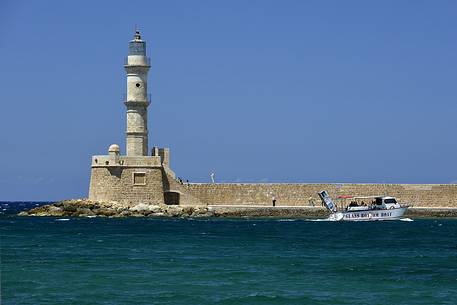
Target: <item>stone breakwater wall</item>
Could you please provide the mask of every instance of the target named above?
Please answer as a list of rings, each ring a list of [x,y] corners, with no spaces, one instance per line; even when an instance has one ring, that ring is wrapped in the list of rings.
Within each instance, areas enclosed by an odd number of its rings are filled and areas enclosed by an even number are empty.
[[[401,203],[409,203],[417,207],[452,207],[457,208],[457,184],[304,184],[270,183],[258,184],[252,183],[204,184],[192,183],[186,187],[184,191],[190,193],[194,198],[198,198],[201,203],[211,205],[263,205],[268,206],[272,205],[272,198],[276,197],[276,206],[307,206],[312,205],[321,206],[317,193],[322,190],[327,190],[332,197],[343,196],[361,196],[384,195],[395,196]],[[186,202],[181,202],[181,204],[186,204]]]
[[[401,203],[408,203],[418,207],[444,207],[457,208],[457,184],[316,184],[294,183],[218,183],[214,184],[206,183],[180,183],[176,181],[174,173],[168,168],[157,164],[113,166],[93,165],[89,193],[89,200],[106,202],[111,201],[122,203],[137,203],[197,206],[206,205],[259,206],[271,206],[273,197],[276,198],[276,206],[321,206],[317,193],[322,190],[327,190],[334,200],[337,196],[365,196],[384,195],[395,196]],[[368,198],[366,203],[371,202]]]

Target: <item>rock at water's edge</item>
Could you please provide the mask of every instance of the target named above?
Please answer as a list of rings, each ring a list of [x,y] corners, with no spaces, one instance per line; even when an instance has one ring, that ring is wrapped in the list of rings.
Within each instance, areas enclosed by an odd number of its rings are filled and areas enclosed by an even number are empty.
[[[132,204],[121,204],[117,202],[100,202],[83,199],[78,199],[74,200],[66,200],[55,203],[34,208],[30,210],[20,212],[18,216],[43,216],[66,217],[86,217],[90,216],[113,217],[131,217],[160,216],[183,217],[190,217],[211,216],[206,206],[197,207],[183,206],[173,206],[148,204],[144,203]]]

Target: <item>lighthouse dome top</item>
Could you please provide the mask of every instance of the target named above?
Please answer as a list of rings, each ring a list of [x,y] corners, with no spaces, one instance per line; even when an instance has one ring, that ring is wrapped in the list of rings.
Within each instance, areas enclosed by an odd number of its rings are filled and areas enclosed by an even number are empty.
[[[113,144],[109,146],[108,152],[111,153],[118,153],[120,152],[120,148],[118,144]]]

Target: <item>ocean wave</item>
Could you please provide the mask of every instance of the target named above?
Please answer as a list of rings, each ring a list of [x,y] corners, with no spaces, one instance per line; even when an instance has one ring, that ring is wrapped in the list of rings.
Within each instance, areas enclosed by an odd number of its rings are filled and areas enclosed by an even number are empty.
[[[409,218],[402,218],[398,220],[402,221],[409,222],[415,221],[413,219]]]
[[[339,220],[333,217],[330,217],[326,218],[321,218],[309,219],[305,219],[305,221],[318,222],[332,222],[339,221]]]

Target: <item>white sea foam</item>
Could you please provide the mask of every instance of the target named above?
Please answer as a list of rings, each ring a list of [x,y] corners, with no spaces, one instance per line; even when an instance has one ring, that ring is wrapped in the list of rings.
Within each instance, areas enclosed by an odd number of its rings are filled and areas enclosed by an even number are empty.
[[[305,219],[306,221],[321,222],[331,222],[338,221],[337,219],[333,218],[325,218],[320,219]]]
[[[310,221],[319,221],[330,222],[339,221],[343,219],[343,215],[341,213],[338,213],[334,214],[330,214],[328,218],[322,219],[310,219]]]
[[[402,221],[409,222],[415,221],[413,219],[409,218],[402,218],[398,220]]]

